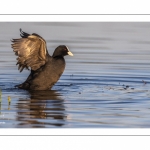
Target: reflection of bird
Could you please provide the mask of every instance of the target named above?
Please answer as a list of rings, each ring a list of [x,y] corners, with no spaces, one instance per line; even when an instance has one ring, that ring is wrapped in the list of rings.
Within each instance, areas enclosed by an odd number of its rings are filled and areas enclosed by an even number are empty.
[[[67,117],[65,110],[64,101],[61,96],[57,91],[52,90],[46,91],[39,91],[41,92],[35,91],[29,91],[30,95],[30,99],[20,99],[16,106],[18,109],[18,115],[16,119],[19,121],[18,126],[19,127],[48,127],[63,126]]]
[[[21,34],[20,34],[22,38],[18,39],[13,39],[12,42],[13,42],[12,47],[15,53],[18,57],[17,60],[18,60],[17,64],[19,65],[18,70],[19,68],[20,72],[25,68],[31,68],[31,72],[25,82],[16,86],[19,88],[30,90],[47,90],[51,88],[58,80],[62,74],[65,68],[65,61],[64,56],[68,55],[73,56],[73,55],[65,45],[61,45],[56,48],[52,56],[49,55],[47,49],[45,40],[40,36],[39,35],[34,33],[30,35],[30,34],[24,32],[20,29]]]

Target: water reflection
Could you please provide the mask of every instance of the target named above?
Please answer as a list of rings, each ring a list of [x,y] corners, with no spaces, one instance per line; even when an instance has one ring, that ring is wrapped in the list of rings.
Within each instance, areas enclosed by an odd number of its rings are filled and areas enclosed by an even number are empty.
[[[19,126],[24,127],[48,127],[59,127],[64,125],[65,123],[66,114],[65,113],[65,108],[63,103],[64,101],[61,97],[61,95],[56,91],[53,90],[49,91],[33,91],[28,93],[32,96],[30,96],[30,99],[20,99],[17,104],[18,112],[17,119],[15,120],[22,122],[18,124],[18,128]]]

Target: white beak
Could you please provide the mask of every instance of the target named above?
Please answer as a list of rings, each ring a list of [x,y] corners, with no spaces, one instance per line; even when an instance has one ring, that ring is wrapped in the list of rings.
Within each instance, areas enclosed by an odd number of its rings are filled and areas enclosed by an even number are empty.
[[[69,50],[68,55],[73,56],[73,55]]]
[[[73,55],[70,51],[68,47],[67,46],[68,51],[68,55],[73,56]]]

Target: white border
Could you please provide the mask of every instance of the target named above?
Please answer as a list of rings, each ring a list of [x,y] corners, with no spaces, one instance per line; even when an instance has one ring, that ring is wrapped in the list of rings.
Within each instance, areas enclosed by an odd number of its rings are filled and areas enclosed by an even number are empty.
[[[83,135],[88,136],[88,135],[107,136],[113,135],[124,136],[132,135],[136,136],[143,135],[150,135],[150,129],[144,128],[143,129],[127,128],[122,129],[118,128],[117,129],[103,128],[69,128],[65,129],[61,128],[49,128],[37,129],[33,128],[29,129],[28,128],[22,129],[21,128],[11,129],[6,128],[4,129],[0,129],[0,135],[36,135],[36,136],[40,135],[44,135],[46,136],[51,135],[51,136],[55,135],[59,136],[60,135],[75,135],[75,136],[79,135]]]
[[[98,21],[103,22],[149,22],[150,20],[150,15],[0,15],[0,21],[3,22],[56,22],[54,21],[59,22],[100,22]]]
[[[138,1],[132,0],[92,0],[84,1],[78,0],[74,1],[66,0],[61,1],[59,0],[52,1],[44,0],[37,2],[29,0],[22,1],[14,0],[12,1],[8,0],[4,0],[6,1],[1,1],[1,5],[0,14],[19,14],[17,13],[24,14],[50,14],[119,14],[117,13],[124,14],[145,14],[149,13],[149,1],[147,0],[136,0]]]

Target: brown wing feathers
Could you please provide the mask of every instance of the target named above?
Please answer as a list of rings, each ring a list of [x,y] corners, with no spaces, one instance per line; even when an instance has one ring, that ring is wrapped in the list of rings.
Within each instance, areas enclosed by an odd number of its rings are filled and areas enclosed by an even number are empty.
[[[20,34],[22,38],[18,39],[13,39],[12,42],[13,42],[12,47],[15,53],[18,56],[17,61],[18,59],[17,65],[19,65],[18,68],[20,71],[20,72],[25,68],[31,67],[32,70],[36,70],[41,67],[41,66],[45,64],[46,60],[46,44],[45,40],[38,35],[34,34],[31,35],[20,30],[21,34]]]

